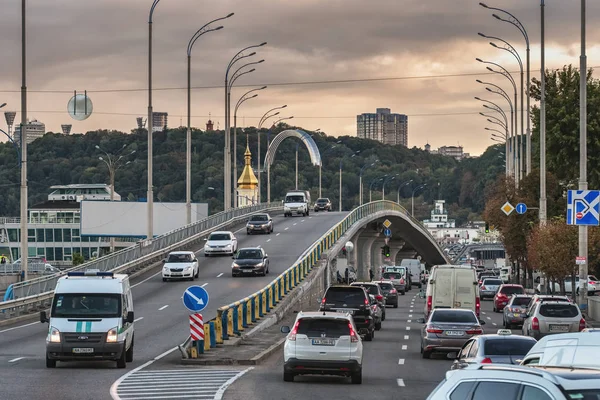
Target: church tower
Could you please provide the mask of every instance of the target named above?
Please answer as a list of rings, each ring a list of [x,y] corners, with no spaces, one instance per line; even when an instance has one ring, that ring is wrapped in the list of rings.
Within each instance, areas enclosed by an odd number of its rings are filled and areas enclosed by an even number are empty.
[[[247,141],[247,147],[244,155],[245,161],[245,166],[238,180],[237,197],[238,195],[238,206],[241,207],[256,204],[258,203],[258,182],[251,165],[252,158],[248,142],[248,135],[246,135]]]

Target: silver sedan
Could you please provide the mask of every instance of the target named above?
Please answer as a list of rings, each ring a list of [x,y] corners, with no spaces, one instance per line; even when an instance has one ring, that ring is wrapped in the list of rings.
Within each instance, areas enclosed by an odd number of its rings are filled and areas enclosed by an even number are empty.
[[[457,352],[463,347],[466,342],[474,336],[479,335],[483,333],[482,325],[484,325],[486,321],[479,321],[473,310],[457,309],[434,309],[431,313],[426,323],[423,318],[418,321],[426,324],[422,327],[421,344],[421,349],[422,357],[428,359],[435,352],[445,352],[443,353]]]

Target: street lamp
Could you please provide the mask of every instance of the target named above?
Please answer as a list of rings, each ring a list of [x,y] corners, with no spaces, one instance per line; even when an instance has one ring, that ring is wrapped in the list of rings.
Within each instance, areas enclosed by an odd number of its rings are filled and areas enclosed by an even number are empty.
[[[342,209],[342,181],[343,168],[342,170],[344,156],[343,155],[340,159],[339,166],[339,210],[341,213]],[[351,158],[357,156],[360,152],[360,150],[355,152],[349,157]]]
[[[401,174],[396,174],[392,176],[385,179],[384,180],[382,187],[382,200],[385,200],[385,185],[389,182],[390,182],[396,178],[396,177],[400,175]]]
[[[509,133],[508,128],[509,126],[508,119],[505,112],[495,103],[488,100],[482,99],[476,96],[475,99],[484,103],[483,106],[488,109],[494,111],[498,113],[502,116],[504,120],[504,124],[499,123],[490,121],[489,120],[490,117],[495,119],[501,122],[501,121],[494,117],[481,113],[480,114],[484,116],[488,117],[488,121],[493,123],[498,124],[505,128],[507,138],[509,137]],[[513,157],[512,158],[513,151],[512,143],[507,139],[507,143],[506,147],[507,149],[507,153],[511,153],[511,157],[509,159],[509,163]],[[509,166],[509,171],[513,170],[509,164]]]
[[[359,202],[361,206],[363,203],[363,189],[362,180],[363,174],[366,169],[375,165],[379,160],[374,160],[371,164],[367,164],[363,166],[360,170],[359,177],[359,195],[360,199]]]
[[[22,75],[21,98],[21,170],[20,205],[20,228],[21,236],[20,245],[22,277],[25,282],[28,278],[28,193],[27,170],[27,91],[26,78],[27,74],[26,53],[26,0],[22,0],[21,24],[22,32],[22,38],[21,42],[22,48]]]
[[[427,184],[423,184],[419,186],[418,186],[412,191],[411,202],[412,206],[411,207],[411,216],[415,217],[414,216],[414,196],[416,192],[420,189],[421,189],[428,185]]]
[[[491,131],[499,133],[500,135],[504,140],[501,141],[501,143],[505,144],[505,153],[504,158],[505,158],[506,174],[508,176],[510,172],[508,168],[509,166],[508,159],[509,161],[509,153],[510,152],[506,151],[508,148],[508,140],[506,132],[506,128],[503,132],[499,130],[487,127],[483,128],[488,131]],[[492,134],[492,136],[496,137],[498,135]]]
[[[234,109],[234,168],[233,177],[234,175],[234,180],[237,179],[237,112],[239,107],[246,101],[257,97],[259,95],[256,93],[250,97],[249,95],[254,92],[266,89],[268,87],[263,85],[263,87],[250,90],[243,95],[238,101]],[[234,208],[238,208],[238,203],[237,188],[233,188],[236,193],[234,197]]]
[[[261,180],[261,161],[260,163],[261,155],[261,142],[260,133],[262,126],[267,120],[280,114],[279,111],[273,113],[273,111],[279,110],[283,109],[287,107],[287,104],[282,106],[273,108],[269,110],[260,118],[259,123],[257,129],[258,155],[257,161],[258,169],[258,203],[260,204],[262,198],[261,191],[262,193]]]
[[[524,38],[526,43],[526,67],[527,97],[526,114],[527,128],[526,135],[527,135],[526,142],[527,151],[526,160],[526,171],[527,175],[531,173],[532,164],[531,157],[531,134],[530,125],[531,121],[530,116],[530,43],[527,31],[519,19],[509,12],[503,9],[488,6],[484,3],[478,3],[484,8],[501,12],[509,16],[511,18],[503,18],[493,13],[493,17],[501,21],[509,23],[516,27],[520,31]],[[521,154],[523,154],[523,142],[521,142]],[[542,0],[542,8],[543,6],[544,0]],[[522,103],[520,108],[523,108]]]
[[[208,28],[212,23],[229,18],[235,14],[231,13],[226,16],[221,18],[215,19],[209,22],[196,31],[189,41],[187,48],[187,121],[186,144],[186,218],[187,224],[191,224],[191,155],[192,151],[191,118],[191,54],[194,45],[199,38],[206,33],[214,31],[221,30],[224,26],[219,26],[215,28]]]
[[[413,179],[410,180],[400,184],[398,187],[397,194],[397,203],[400,204],[400,192],[401,190],[404,186],[408,185],[413,182]]]
[[[229,91],[230,90],[229,81],[229,71],[235,63],[241,59],[255,55],[256,51],[245,55],[243,53],[249,49],[261,47],[268,43],[264,42],[260,44],[249,46],[236,53],[227,66],[225,76],[225,135],[224,158],[224,210],[226,211],[231,208],[231,201],[230,197],[232,193],[231,170],[231,161],[230,116]]]
[[[369,187],[369,202],[372,202],[372,193],[373,185],[378,182],[382,181],[388,176],[387,174],[380,178],[377,178],[371,181]]]
[[[270,128],[267,133],[267,154],[269,154],[270,150],[270,136],[271,128],[281,122],[281,121],[293,119],[295,117],[293,116],[289,116],[291,117],[287,117],[281,118],[275,121]],[[270,166],[272,162],[272,159],[267,165],[267,203],[270,203]]]

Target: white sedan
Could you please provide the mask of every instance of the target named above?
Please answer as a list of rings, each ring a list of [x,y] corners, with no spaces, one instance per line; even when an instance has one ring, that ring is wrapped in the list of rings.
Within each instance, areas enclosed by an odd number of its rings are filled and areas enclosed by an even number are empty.
[[[193,251],[180,251],[178,252],[170,252],[167,259],[163,260],[164,263],[162,271],[162,278],[164,282],[170,279],[188,279],[193,281],[199,274],[199,268],[198,261]]]
[[[205,238],[206,243],[204,247],[204,253],[205,257],[209,257],[211,255],[223,255],[223,254],[232,256],[236,253],[238,248],[238,244],[237,239],[233,233],[229,231],[218,231],[216,232],[212,232],[206,240]]]

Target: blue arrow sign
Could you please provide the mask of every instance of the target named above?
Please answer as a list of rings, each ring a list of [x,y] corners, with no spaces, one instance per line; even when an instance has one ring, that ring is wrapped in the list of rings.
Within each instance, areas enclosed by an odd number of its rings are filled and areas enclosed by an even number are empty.
[[[600,191],[594,190],[568,190],[567,209],[567,224],[572,225],[588,225],[595,226],[599,225],[600,207]]]
[[[523,214],[527,211],[527,207],[525,203],[518,203],[515,209],[518,214]]]
[[[183,304],[189,311],[194,312],[199,312],[206,308],[209,302],[209,296],[206,290],[199,286],[189,286],[185,291],[183,297]]]
[[[391,237],[392,234],[391,229],[387,228],[385,228],[383,232],[386,237]]]

